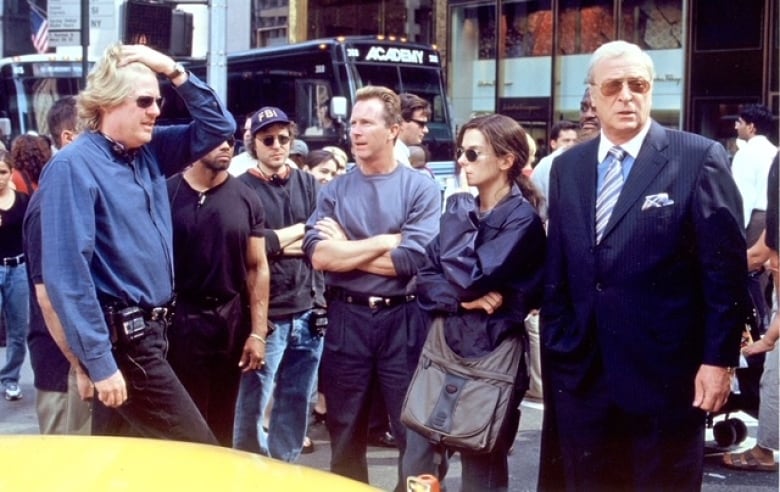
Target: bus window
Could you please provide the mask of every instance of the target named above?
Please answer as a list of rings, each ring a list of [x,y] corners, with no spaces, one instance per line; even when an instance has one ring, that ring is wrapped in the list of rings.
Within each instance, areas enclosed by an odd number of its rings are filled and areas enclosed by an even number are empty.
[[[401,86],[397,68],[393,66],[357,63],[355,65],[361,80],[357,87],[367,86],[370,85],[387,87],[399,93]]]
[[[431,122],[437,122],[441,123],[447,121],[446,115],[444,111],[444,102],[441,97],[442,91],[440,85],[439,73],[437,71],[425,68],[404,66],[400,68],[401,78],[404,92],[409,92],[425,99],[431,104],[432,111]]]
[[[337,135],[337,128],[329,112],[332,94],[330,83],[324,80],[299,80],[296,84],[298,106],[297,111],[298,117],[296,121],[304,136],[311,137]]]
[[[265,106],[275,106],[283,110],[291,120],[297,121],[295,98],[295,77],[288,72],[277,72],[271,70],[267,71],[243,72],[230,72],[228,76],[228,108],[238,120],[242,121],[245,116],[253,113]]]

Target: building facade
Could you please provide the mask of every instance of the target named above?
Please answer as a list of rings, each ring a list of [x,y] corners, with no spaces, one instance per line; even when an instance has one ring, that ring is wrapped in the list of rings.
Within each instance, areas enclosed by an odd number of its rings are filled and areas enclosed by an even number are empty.
[[[603,42],[618,39],[630,40],[648,51],[655,63],[653,118],[667,126],[688,130],[724,141],[734,136],[733,119],[742,103],[764,103],[779,113],[778,71],[779,67],[778,0],[514,0],[228,0],[227,52],[343,35],[383,34],[438,47],[447,70],[448,92],[455,125],[460,125],[476,114],[499,112],[516,118],[539,140],[545,141],[550,127],[559,119],[576,120],[590,54]],[[26,0],[0,0],[3,57],[32,51],[32,45],[25,27],[29,14]],[[205,56],[208,44],[208,15],[204,5],[192,5],[191,0],[178,7],[195,13],[192,55]],[[121,39],[126,24],[124,1],[116,0],[117,10],[114,38]],[[35,0],[44,9],[47,0]],[[148,22],[149,30],[162,28]]]
[[[517,0],[477,1],[451,0],[448,9],[448,70],[450,94],[455,122],[462,123],[475,114],[495,111],[512,116],[529,129],[535,137],[545,140],[550,125],[560,119],[577,120],[580,99],[586,87],[587,64],[591,53],[604,42],[621,38],[638,44],[653,57],[657,73],[654,83],[653,118],[665,125],[688,130],[725,141],[734,136],[733,119],[741,103],[765,103],[778,115],[778,9],[776,0],[559,0]]]

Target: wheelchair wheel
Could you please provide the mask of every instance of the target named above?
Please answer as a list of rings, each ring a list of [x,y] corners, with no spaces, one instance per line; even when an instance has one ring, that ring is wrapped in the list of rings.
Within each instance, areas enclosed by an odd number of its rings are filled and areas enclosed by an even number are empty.
[[[735,418],[731,418],[716,423],[713,427],[713,435],[716,442],[720,447],[729,447],[744,441],[747,436],[747,426],[740,420]]]
[[[734,444],[739,444],[743,442],[747,438],[748,430],[746,424],[741,420],[737,418],[731,418],[727,420],[735,431],[736,440]]]

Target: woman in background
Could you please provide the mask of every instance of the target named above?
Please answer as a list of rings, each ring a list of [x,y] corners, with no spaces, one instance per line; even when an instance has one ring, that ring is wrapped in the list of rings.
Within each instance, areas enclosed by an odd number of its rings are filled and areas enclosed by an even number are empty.
[[[5,317],[7,342],[5,365],[0,366],[0,380],[6,401],[15,401],[22,398],[19,382],[20,373],[26,352],[25,339],[27,334],[29,313],[29,292],[22,240],[22,225],[28,202],[28,196],[18,190],[12,189],[10,185],[13,167],[9,152],[0,149],[0,315]]]
[[[14,168],[12,180],[17,190],[29,195],[38,188],[38,183],[41,171],[44,166],[52,156],[51,144],[48,138],[36,135],[28,134],[17,136],[12,142],[11,147],[11,159],[14,164]]]

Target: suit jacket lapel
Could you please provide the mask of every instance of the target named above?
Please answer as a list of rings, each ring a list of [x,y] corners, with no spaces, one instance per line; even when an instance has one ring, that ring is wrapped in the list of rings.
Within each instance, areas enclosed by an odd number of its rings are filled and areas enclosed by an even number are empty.
[[[668,142],[665,130],[658,123],[653,122],[640,149],[639,154],[636,158],[613,211],[610,220],[605,229],[602,240],[612,231],[637,200],[643,197],[647,188],[668,161],[667,156],[662,152],[667,148]],[[595,210],[595,203],[591,208]]]

